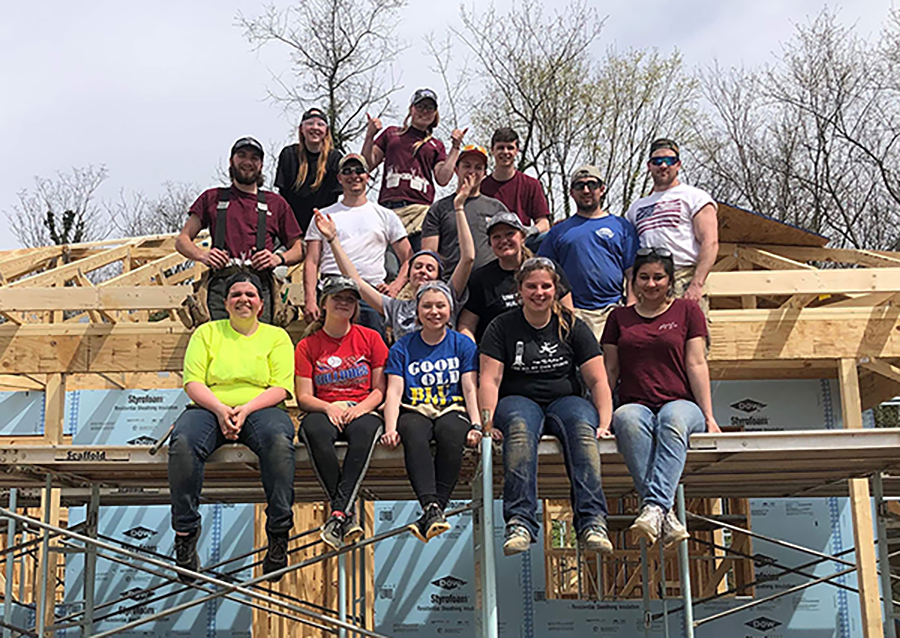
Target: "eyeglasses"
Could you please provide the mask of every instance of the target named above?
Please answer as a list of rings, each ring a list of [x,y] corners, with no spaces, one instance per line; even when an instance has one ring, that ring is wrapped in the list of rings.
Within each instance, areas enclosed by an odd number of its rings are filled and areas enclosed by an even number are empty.
[[[655,157],[650,159],[649,163],[654,166],[673,166],[680,161],[679,156],[666,156],[662,157]]]
[[[362,166],[346,166],[340,170],[340,174],[347,176],[355,174],[356,175],[362,175],[367,174],[368,171]]]
[[[672,258],[672,252],[666,248],[656,247],[643,247],[636,250],[636,255],[640,257],[647,257],[653,255],[664,258]]]
[[[556,270],[556,265],[551,259],[544,257],[531,257],[523,262],[521,266],[521,270],[527,270],[539,268],[546,268]]]
[[[414,104],[414,108],[418,111],[423,112],[433,112],[437,110],[437,108],[434,104],[424,101]]]
[[[582,191],[586,186],[589,190],[594,191],[598,190],[603,185],[597,181],[592,180],[590,181],[577,181],[571,184],[571,189],[574,191]]]

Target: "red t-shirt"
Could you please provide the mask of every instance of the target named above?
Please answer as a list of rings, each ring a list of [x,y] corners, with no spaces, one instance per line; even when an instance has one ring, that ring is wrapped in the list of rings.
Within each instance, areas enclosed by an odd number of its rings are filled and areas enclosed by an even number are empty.
[[[320,330],[300,341],[297,345],[295,353],[295,375],[312,379],[315,397],[330,403],[341,401],[362,402],[372,390],[372,369],[384,368],[388,355],[388,350],[379,332],[353,323],[350,330],[344,337],[337,339]]]
[[[249,258],[256,248],[256,233],[258,217],[256,195],[246,193],[231,186],[225,238],[225,248],[231,258]],[[277,193],[265,191],[266,203],[268,210],[265,247],[272,252],[275,247],[276,236],[285,247],[303,235],[299,225],[288,203]],[[200,219],[203,228],[209,228],[211,236],[215,238],[215,229],[218,200],[218,189],[214,188],[204,191],[190,208],[189,213],[195,215]]]
[[[401,134],[401,128],[391,125],[373,142],[384,154],[384,169],[382,183],[378,201],[382,204],[392,201],[406,201],[417,204],[432,205],[435,194],[433,175],[435,166],[446,159],[447,155],[443,142],[433,137],[413,152],[414,145],[425,138],[426,134],[412,126]]]
[[[621,404],[638,403],[655,410],[674,400],[695,400],[690,387],[685,364],[685,354],[686,342],[694,337],[707,337],[707,327],[703,313],[696,302],[679,298],[674,300],[669,308],[659,316],[652,318],[641,317],[632,306],[614,309],[608,318],[601,339],[601,343],[618,346],[619,374],[619,397]]]
[[[482,182],[480,187],[481,193],[499,200],[504,203],[509,210],[516,213],[523,224],[530,225],[532,221],[551,216],[549,209],[540,181],[517,170],[512,178],[503,182],[497,180],[491,175],[487,176]]]

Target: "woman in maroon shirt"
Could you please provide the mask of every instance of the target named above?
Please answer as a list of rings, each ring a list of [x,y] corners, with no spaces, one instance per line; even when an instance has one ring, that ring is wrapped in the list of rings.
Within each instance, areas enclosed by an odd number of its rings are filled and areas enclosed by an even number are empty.
[[[695,301],[673,297],[674,267],[671,252],[661,248],[640,248],[637,253],[633,269],[633,287],[638,298],[636,305],[616,309],[610,315],[601,338],[607,375],[612,389],[618,388],[619,406],[613,416],[612,429],[642,502],[641,512],[630,529],[652,545],[660,538],[666,547],[688,538],[689,534],[672,512],[675,491],[684,467],[689,437],[694,432],[721,432],[713,415],[708,367],[705,354],[707,330],[704,315]]]

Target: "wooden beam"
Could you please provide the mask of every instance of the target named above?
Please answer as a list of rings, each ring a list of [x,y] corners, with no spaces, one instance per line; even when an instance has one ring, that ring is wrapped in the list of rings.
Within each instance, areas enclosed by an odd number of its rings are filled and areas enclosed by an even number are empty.
[[[80,287],[20,288],[5,287],[0,288],[0,306],[7,312],[26,312],[40,310],[83,310],[87,311],[134,310],[163,310],[180,307],[190,290],[188,286],[105,287],[84,286]],[[75,271],[74,278],[81,276],[80,271]]]
[[[741,294],[741,305],[743,309],[757,309],[757,298],[752,294]],[[753,271],[752,263],[738,256],[738,269],[741,273]]]
[[[890,292],[877,292],[853,296],[827,305],[832,308],[870,306],[879,306],[889,304],[896,304],[900,298],[900,293]]]
[[[710,296],[733,296],[762,294],[771,295],[856,293],[891,292],[900,292],[900,268],[876,268],[872,269],[839,269],[804,271],[766,271],[710,273],[704,291]]]
[[[732,271],[737,267],[738,261],[736,257],[733,254],[729,254],[718,260],[712,267],[711,272],[721,272]]]
[[[806,270],[817,270],[816,268],[805,263],[787,258],[766,250],[750,246],[738,246],[738,258],[748,261],[763,268],[771,270],[791,270],[795,269]]]
[[[818,298],[819,296],[815,294],[809,294],[800,293],[791,296],[788,300],[781,304],[780,308],[785,309],[798,309],[806,307],[810,303]]]
[[[14,282],[8,287],[25,287],[54,286],[61,285],[77,276],[78,271],[86,273],[123,259],[128,253],[129,248],[138,240],[131,242],[119,247],[103,251],[95,255],[74,261],[66,265],[50,269],[43,273]]]
[[[101,287],[124,286],[131,286],[149,283],[160,272],[174,267],[187,260],[177,252],[152,261],[140,267],[105,281],[98,285]]]
[[[44,425],[44,440],[50,445],[62,443],[64,428],[65,402],[65,375],[60,373],[47,374],[44,399],[45,408]]]
[[[856,554],[858,587],[864,638],[883,638],[883,631],[872,513],[868,479],[850,479],[849,484]],[[863,429],[860,389],[856,363],[855,359],[843,358],[838,361],[843,425],[845,429]]]

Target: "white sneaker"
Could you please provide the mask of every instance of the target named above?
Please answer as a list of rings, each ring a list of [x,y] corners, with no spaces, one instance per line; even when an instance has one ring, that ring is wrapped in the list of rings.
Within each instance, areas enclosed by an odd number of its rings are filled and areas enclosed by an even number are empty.
[[[678,543],[689,539],[690,535],[687,529],[678,519],[673,510],[669,509],[663,521],[662,532],[662,541],[665,549],[667,549]]]
[[[647,542],[648,546],[654,545],[661,534],[663,522],[665,515],[661,507],[653,504],[647,504],[642,507],[638,516],[630,528],[630,531],[634,533],[640,538],[644,538]]]

